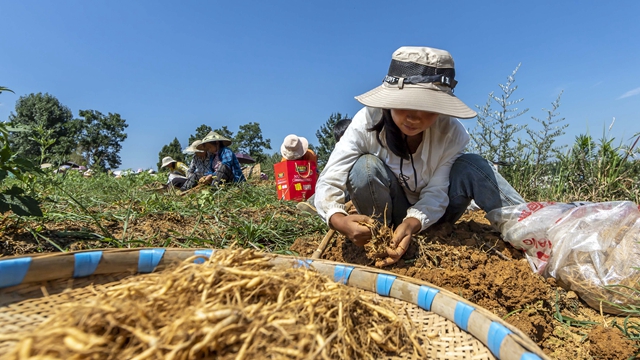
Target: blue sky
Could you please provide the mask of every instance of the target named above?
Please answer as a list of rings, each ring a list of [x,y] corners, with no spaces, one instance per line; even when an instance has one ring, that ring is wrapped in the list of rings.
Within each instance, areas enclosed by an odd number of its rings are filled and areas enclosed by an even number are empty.
[[[307,137],[312,144],[318,143],[315,133],[335,111],[353,116],[361,107],[353,97],[380,84],[394,50],[402,45],[429,46],[449,50],[456,61],[457,95],[471,107],[484,104],[490,91],[497,91],[518,64],[522,64],[515,81],[519,88],[513,97],[525,99],[518,107],[531,109],[515,122],[532,125],[531,115],[542,119],[560,92],[564,90],[559,111],[569,125],[563,140],[570,144],[576,135],[589,132],[598,138],[616,117],[610,136],[626,143],[640,128],[640,1],[377,1],[120,1],[4,1],[0,1],[0,84],[16,92],[0,94],[0,120],[7,120],[20,96],[40,92],[53,94],[77,116],[80,109],[119,113],[129,125],[121,154],[123,168],[155,168],[159,150],[176,136],[183,146],[198,126],[205,123],[216,129],[225,125],[235,133],[242,124],[257,121],[276,152],[285,136],[292,133]],[[463,121],[469,130],[474,128],[475,120]]]

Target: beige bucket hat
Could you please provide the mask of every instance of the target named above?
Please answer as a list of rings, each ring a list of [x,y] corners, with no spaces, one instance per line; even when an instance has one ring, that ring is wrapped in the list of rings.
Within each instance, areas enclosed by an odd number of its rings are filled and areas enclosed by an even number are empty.
[[[184,149],[183,152],[186,153],[190,154],[197,153],[201,153],[205,151],[198,148],[198,146],[203,142],[200,140],[196,140],[192,142],[191,145]]]
[[[202,144],[210,142],[222,142],[224,146],[230,146],[232,142],[230,139],[226,138],[214,131],[210,131],[201,141],[201,145]]]
[[[177,163],[177,161],[173,159],[169,156],[162,158],[162,163],[161,168],[163,168],[167,166],[172,163]]]
[[[406,47],[398,48],[393,54],[388,73],[381,85],[361,95],[355,97],[359,102],[369,107],[389,109],[406,109],[433,112],[467,120],[476,116],[476,112],[470,108],[453,95],[453,90],[456,85],[454,62],[448,51],[427,47]]]
[[[299,137],[293,134],[289,134],[291,135],[286,136],[281,146],[281,153],[283,157],[289,160],[295,160],[300,158],[307,152],[308,148],[308,140],[303,137]]]

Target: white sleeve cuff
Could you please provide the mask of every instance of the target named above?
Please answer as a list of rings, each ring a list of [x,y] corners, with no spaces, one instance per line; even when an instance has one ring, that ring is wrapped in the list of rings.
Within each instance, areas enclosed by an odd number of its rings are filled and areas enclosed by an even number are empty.
[[[419,220],[421,224],[421,230],[419,231],[423,231],[428,228],[431,224],[427,215],[420,211],[414,208],[408,208],[407,213],[406,217],[402,220],[409,218],[415,218]]]
[[[337,204],[336,206],[329,209],[326,214],[325,220],[330,229],[334,229],[333,228],[330,223],[330,219],[333,215],[337,213],[341,213],[348,216],[348,212],[345,210],[345,206],[342,204]]]

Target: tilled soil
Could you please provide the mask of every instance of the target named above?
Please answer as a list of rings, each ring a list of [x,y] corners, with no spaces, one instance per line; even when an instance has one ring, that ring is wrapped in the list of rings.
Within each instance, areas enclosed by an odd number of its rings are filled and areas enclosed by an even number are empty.
[[[493,312],[529,335],[553,359],[631,359],[640,345],[628,339],[612,323],[623,324],[624,318],[601,314],[582,302],[574,292],[565,290],[556,285],[554,279],[546,279],[533,273],[521,252],[502,241],[484,217],[484,211],[467,213],[457,224],[432,227],[419,236],[400,262],[384,269],[395,273],[420,279],[451,291]],[[325,251],[322,258],[335,261],[373,266],[373,261],[367,257],[364,249],[339,234]],[[320,243],[318,238],[299,238],[291,248],[302,256],[310,256]],[[564,317],[595,323],[584,326],[571,326],[558,320]]]

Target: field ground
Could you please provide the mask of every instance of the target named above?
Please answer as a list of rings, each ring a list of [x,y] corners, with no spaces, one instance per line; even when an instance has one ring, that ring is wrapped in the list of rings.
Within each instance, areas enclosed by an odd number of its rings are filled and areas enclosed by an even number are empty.
[[[252,184],[259,190],[255,206],[239,206],[203,211],[202,200],[227,204],[225,196],[234,196],[233,189],[224,190],[229,194],[191,194],[182,197],[174,193],[154,193],[158,208],[150,208],[150,200],[133,200],[128,203],[96,205],[92,203],[82,212],[71,202],[63,202],[53,197],[43,204],[45,219],[27,219],[8,215],[0,221],[0,257],[23,254],[111,247],[164,246],[171,247],[226,247],[233,242],[267,251],[311,256],[328,229],[317,217],[297,214],[294,202],[277,202],[271,182]],[[589,307],[572,292],[558,287],[553,280],[533,274],[521,253],[502,241],[491,228],[482,211],[465,214],[457,224],[431,228],[419,236],[402,260],[386,270],[420,279],[449,290],[495,313],[527,334],[553,359],[632,359],[640,344],[625,337],[621,329],[625,319],[604,314]],[[336,236],[323,255],[324,259],[366,265],[372,265],[363,250],[341,236]],[[184,211],[188,206],[202,210],[192,212]],[[167,204],[182,204],[174,208]]]

